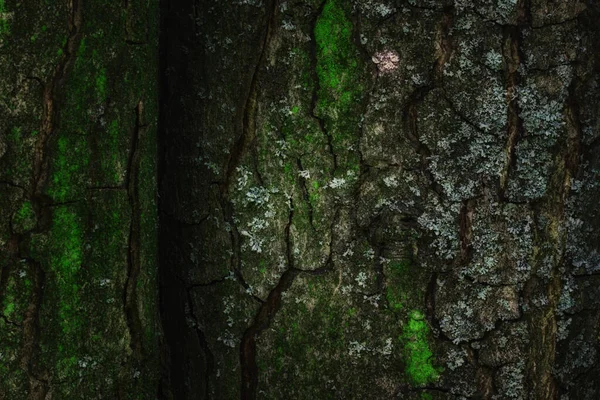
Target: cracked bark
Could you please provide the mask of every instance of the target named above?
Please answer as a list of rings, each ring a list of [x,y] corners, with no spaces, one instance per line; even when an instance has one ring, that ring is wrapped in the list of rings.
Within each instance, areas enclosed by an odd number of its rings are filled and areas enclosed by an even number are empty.
[[[292,186],[299,191],[294,202],[306,202],[308,206],[306,225],[315,232],[319,232],[319,227],[327,220],[331,224],[332,236],[327,264],[312,271],[301,271],[293,266],[295,255],[291,252],[290,239],[297,247],[299,238],[290,236],[300,233],[302,228],[295,223],[304,221],[292,221],[293,212],[288,213],[288,221],[278,220],[277,225],[285,238],[286,248],[278,253],[286,262],[285,270],[270,287],[266,301],[260,304],[258,311],[246,325],[241,337],[239,354],[241,375],[239,395],[243,398],[258,398],[268,392],[274,399],[286,395],[294,397],[305,395],[310,392],[302,381],[303,374],[311,374],[308,370],[298,371],[296,375],[288,375],[289,381],[294,383],[283,388],[279,383],[273,381],[274,367],[262,363],[277,351],[272,341],[277,331],[287,332],[279,342],[279,346],[289,345],[292,338],[292,327],[283,322],[287,314],[295,309],[292,302],[282,301],[282,294],[288,292],[300,302],[302,289],[295,286],[303,274],[316,275],[326,283],[330,278],[326,271],[335,271],[332,292],[334,296],[339,296],[354,280],[356,264],[350,264],[347,271],[336,271],[338,259],[343,260],[343,254],[350,254],[346,249],[356,247],[357,243],[363,240],[367,242],[377,260],[366,262],[374,284],[368,290],[359,289],[356,293],[366,298],[364,293],[384,295],[392,281],[384,273],[384,265],[380,257],[386,257],[389,253],[398,258],[399,251],[393,240],[388,241],[385,235],[377,232],[387,224],[386,218],[394,214],[389,210],[373,212],[369,217],[354,214],[338,219],[345,207],[358,207],[365,201],[364,192],[374,191],[380,199],[387,196],[376,188],[376,180],[395,170],[422,176],[425,183],[418,186],[421,193],[427,193],[426,197],[414,198],[415,206],[408,210],[403,218],[412,218],[411,224],[403,223],[396,227],[403,232],[423,232],[423,223],[420,215],[427,204],[434,204],[437,209],[456,207],[451,220],[456,256],[443,258],[435,256],[436,249],[420,239],[416,240],[414,262],[427,270],[425,281],[413,282],[424,292],[419,305],[423,311],[435,337],[436,350],[447,356],[457,349],[465,350],[464,368],[470,372],[447,371],[448,375],[440,383],[412,387],[407,383],[396,385],[396,392],[410,396],[424,393],[443,398],[452,395],[468,398],[490,398],[494,396],[501,396],[506,384],[505,372],[515,365],[509,361],[495,366],[486,365],[482,360],[481,350],[472,346],[490,346],[499,331],[512,324],[529,322],[528,335],[535,342],[530,353],[539,363],[538,367],[530,363],[525,369],[529,381],[522,383],[526,388],[526,396],[533,398],[552,398],[557,394],[549,380],[551,366],[556,364],[553,353],[556,348],[556,321],[552,321],[554,310],[558,305],[558,293],[562,291],[562,278],[555,273],[548,283],[536,283],[538,288],[546,288],[552,301],[551,305],[542,311],[537,310],[523,314],[519,304],[516,313],[497,318],[487,321],[488,327],[475,339],[471,339],[457,346],[452,332],[448,330],[448,321],[437,317],[439,310],[447,310],[450,303],[456,302],[462,294],[456,292],[451,299],[442,295],[455,281],[447,282],[452,279],[458,279],[459,271],[472,268],[480,262],[481,257],[492,257],[496,255],[491,247],[482,249],[481,220],[498,200],[505,205],[507,215],[516,215],[515,209],[536,209],[538,219],[541,213],[549,209],[556,211],[557,215],[565,212],[558,206],[566,202],[566,190],[558,187],[568,185],[567,178],[559,173],[552,178],[554,182],[545,200],[522,200],[514,197],[512,191],[519,190],[519,184],[509,191],[513,181],[521,176],[516,167],[519,161],[516,156],[520,141],[534,133],[525,131],[516,88],[529,83],[522,71],[525,63],[524,48],[527,38],[524,32],[532,27],[534,18],[531,4],[520,0],[514,10],[514,24],[497,22],[491,10],[477,9],[464,10],[462,6],[450,6],[447,1],[435,7],[406,6],[409,10],[424,19],[427,14],[427,23],[432,28],[423,46],[427,47],[432,61],[425,66],[410,58],[412,49],[396,35],[389,34],[388,38],[378,41],[388,28],[401,24],[403,14],[397,10],[382,18],[371,17],[368,11],[362,12],[362,4],[354,8],[352,38],[362,57],[368,62],[374,51],[384,51],[394,40],[398,40],[397,45],[401,68],[405,58],[407,64],[412,62],[411,68],[417,68],[425,83],[413,85],[403,96],[398,95],[393,106],[394,112],[388,111],[380,116],[383,126],[381,135],[403,134],[409,146],[401,146],[402,150],[419,161],[415,164],[407,165],[406,161],[392,162],[378,161],[371,163],[366,157],[362,143],[365,137],[372,134],[373,127],[362,121],[357,131],[362,146],[354,150],[360,155],[358,182],[351,194],[331,195],[337,199],[329,204],[331,213],[324,218],[320,213],[319,199],[313,203],[311,195],[315,193],[310,183],[316,171],[310,170],[310,178],[294,178]],[[307,116],[315,122],[316,130],[323,139],[322,153],[334,164],[327,174],[330,179],[340,173],[339,156],[335,154],[332,135],[327,128],[326,119],[316,113],[321,88],[317,71],[318,57],[314,33],[316,21],[321,17],[327,5],[326,0],[309,4],[281,5],[274,14],[271,9],[272,3],[267,4],[264,9],[269,9],[270,17],[261,21],[256,31],[267,32],[268,40],[263,33],[251,48],[243,48],[241,54],[247,51],[260,61],[248,75],[250,85],[236,96],[238,104],[245,104],[238,112],[233,144],[225,163],[225,182],[221,187],[220,207],[231,229],[228,234],[232,250],[229,260],[231,269],[244,289],[250,288],[245,280],[254,282],[252,265],[244,265],[244,276],[242,276],[242,258],[248,257],[249,252],[243,249],[244,238],[239,231],[245,228],[234,217],[241,217],[237,208],[234,213],[233,188],[235,169],[244,164],[252,173],[254,182],[263,188],[278,184],[280,177],[269,168],[277,164],[277,158],[260,152],[260,136],[265,134],[260,128],[264,129],[269,107],[275,107],[276,100],[282,103],[296,96],[307,106]],[[496,29],[495,33],[482,32],[481,36],[493,38],[500,31],[502,73],[483,62],[483,47],[473,50],[479,54],[473,65],[488,74],[503,75],[500,80],[505,91],[506,129],[502,138],[504,151],[500,174],[478,178],[474,192],[459,198],[451,192],[453,183],[449,176],[434,174],[435,165],[432,160],[440,156],[441,146],[431,139],[431,132],[420,124],[437,110],[426,109],[432,102],[448,110],[450,115],[473,131],[473,135],[490,142],[496,140],[496,133],[487,131],[470,109],[451,88],[452,81],[457,79],[452,71],[465,47],[471,44],[462,36],[461,27],[465,25],[466,15],[479,21],[485,26]],[[310,38],[306,46],[308,58],[308,69],[293,71],[297,75],[308,73],[312,84],[305,97],[295,95],[291,83],[288,88],[283,80],[287,75],[276,67],[280,61],[292,68],[296,68],[290,49],[286,47],[286,39],[291,41],[281,26],[291,29],[292,24],[297,29],[302,29],[304,37]],[[390,79],[386,74],[377,72],[372,64],[369,68],[372,75],[367,81],[371,83],[367,86],[362,117],[366,116],[373,110],[378,110],[387,97],[395,96],[395,87],[411,86],[402,78],[410,78],[413,69],[404,70]],[[578,149],[581,145],[581,126],[576,85],[572,83],[565,111],[569,134],[566,142],[569,149],[564,155],[564,162],[571,174],[575,174],[575,165],[579,165]],[[492,281],[487,277],[479,278],[466,274],[461,280],[463,290],[470,291],[483,288],[498,290],[497,296],[517,290],[512,282]],[[311,152],[301,152],[301,157],[292,157],[292,165],[302,171],[311,168]],[[214,375],[218,369],[219,345],[210,339],[211,333],[205,330],[206,342],[215,358]],[[194,285],[200,290],[216,287],[224,283],[225,278],[221,276]],[[560,239],[550,239],[550,232],[540,233],[536,240],[558,246]],[[297,354],[285,353],[283,357],[291,368],[302,361]],[[394,113],[398,113],[401,129],[394,128],[387,132],[385,122],[393,120]],[[308,324],[319,310],[313,310],[297,321],[299,325]],[[497,312],[500,307],[485,305],[478,312],[482,313]],[[503,235],[502,227],[490,226],[490,230],[495,234]],[[398,315],[394,315],[391,319],[403,326],[407,323]],[[330,351],[338,357],[345,357],[329,349],[320,355],[326,360]],[[465,141],[457,153],[468,152],[469,143]],[[532,74],[543,72],[532,65],[527,71]],[[275,79],[277,87],[267,85],[270,75]],[[534,293],[526,290],[519,294],[526,297],[533,297]],[[280,140],[287,139],[278,128],[274,126]],[[334,229],[340,229],[343,234],[334,240]],[[556,225],[564,225],[565,221],[562,217],[555,220]],[[511,259],[497,268],[510,268]],[[366,205],[357,212],[372,212]],[[447,174],[456,174],[460,180],[462,171],[458,170]],[[390,307],[389,299],[382,299],[382,303]],[[462,317],[459,312],[453,311],[452,317]],[[564,260],[556,259],[554,265],[562,264]],[[284,78],[277,80],[277,73],[283,73]],[[244,160],[251,150],[252,159]],[[313,337],[321,337],[318,328]],[[542,382],[537,386],[531,383],[535,380]],[[256,218],[262,218],[262,213],[256,212]],[[299,14],[306,18],[300,23]],[[458,389],[458,381],[465,387]],[[210,114],[206,113],[203,117],[210,119]],[[383,207],[379,203],[370,207]],[[270,382],[271,386],[264,386],[264,382]],[[215,389],[220,386],[215,379]],[[485,41],[486,47],[493,40]],[[205,304],[210,310],[214,305]],[[206,395],[214,397],[216,392]],[[547,337],[540,342],[539,337]],[[300,46],[296,43],[289,47]],[[443,118],[450,118],[445,113]],[[229,380],[235,385],[237,381]],[[352,364],[344,359],[347,365]],[[506,299],[498,297],[498,301]],[[205,326],[211,325],[206,321]]]
[[[75,51],[81,39],[81,29],[83,22],[83,8],[81,0],[73,0],[70,4],[68,23],[68,35],[61,59],[55,69],[50,81],[42,84],[43,88],[43,108],[42,123],[39,136],[36,142],[33,162],[31,191],[29,197],[39,222],[34,232],[39,233],[48,232],[50,222],[51,206],[42,191],[48,181],[48,146],[56,132],[59,116],[58,104],[67,75],[75,60]],[[41,378],[35,360],[40,345],[39,340],[40,336],[39,315],[44,293],[45,272],[39,262],[28,259],[28,263],[34,271],[32,296],[23,320],[23,345],[21,359],[21,367],[26,370],[29,377],[29,390],[28,399],[33,400],[44,400],[50,389],[48,378]],[[42,371],[43,375],[48,376],[48,371]],[[21,248],[21,243],[17,243],[17,248]]]
[[[426,5],[333,0],[263,1],[161,0],[160,94],[152,93],[156,14],[146,1],[128,0],[115,5],[78,0],[35,7],[37,0],[17,7],[10,0],[0,6],[0,332],[0,399],[158,398],[162,400],[238,398],[408,398],[529,399],[596,398],[600,396],[598,265],[597,157],[599,7],[594,2],[574,1],[569,6],[544,0],[522,0],[494,8],[487,2],[428,1]],[[316,48],[316,21],[333,21],[346,42],[331,42],[341,68],[328,84],[320,80],[322,48]],[[160,328],[154,325],[152,255],[160,251]],[[157,209],[151,191],[154,158],[159,163]],[[160,126],[158,156],[153,155],[152,143],[157,114]],[[152,238],[154,226],[148,216],[159,216],[159,249]],[[356,96],[338,92],[351,84],[364,89]]]
[[[235,169],[239,164],[246,150],[256,135],[256,114],[258,93],[257,88],[258,76],[264,63],[265,54],[269,46],[272,34],[273,26],[279,0],[271,0],[267,19],[265,32],[261,47],[258,51],[259,56],[252,74],[247,96],[237,126],[238,138],[230,152],[224,175],[225,179],[223,185],[222,193],[227,194],[229,190],[230,181]]]
[[[130,346],[135,362],[142,363],[142,326],[139,314],[137,289],[141,266],[140,255],[140,222],[141,214],[139,201],[139,189],[140,149],[140,141],[144,135],[145,125],[143,121],[144,115],[144,105],[140,99],[135,109],[136,120],[132,134],[131,146],[127,169],[127,173],[124,185],[127,189],[127,193],[131,214],[131,220],[127,245],[128,249],[127,256],[127,274],[124,286],[123,302],[130,338]]]
[[[89,397],[92,390],[100,397],[129,397],[135,390],[141,397],[148,391],[146,371],[153,368],[154,361],[148,357],[146,366],[137,366],[138,374],[145,374],[134,384],[132,366],[125,367],[101,354],[119,346],[113,335],[129,316],[135,288],[133,275],[126,285],[114,276],[127,271],[127,257],[119,260],[118,248],[101,248],[108,242],[118,242],[121,229],[131,221],[126,219],[109,231],[103,218],[106,205],[96,203],[102,195],[115,208],[113,216],[119,216],[120,192],[127,193],[126,186],[107,180],[99,169],[87,170],[88,163],[119,168],[128,163],[117,154],[106,154],[106,134],[97,135],[107,121],[118,121],[123,107],[130,112],[128,96],[132,88],[127,86],[118,94],[110,93],[122,76],[112,75],[113,63],[107,58],[99,60],[109,47],[93,36],[101,22],[105,28],[119,24],[104,7],[113,7],[77,0],[58,4],[46,4],[44,9],[34,2],[24,8],[14,9],[12,3],[2,10],[3,16],[10,15],[10,31],[3,31],[0,46],[3,68],[2,124],[0,142],[9,128],[18,133],[9,143],[7,153],[1,155],[3,189],[0,193],[2,219],[8,221],[10,257],[2,259],[2,308],[0,353],[11,356],[3,360],[0,398],[14,399],[79,398]],[[123,308],[115,312],[106,293],[93,292],[98,278],[93,278],[98,254],[104,258],[103,281],[110,286],[114,282],[123,296]],[[116,42],[111,51],[123,74],[129,74],[136,61],[132,58],[124,62],[123,44],[113,41],[121,32],[106,31],[106,40]],[[131,218],[139,221],[150,197],[146,188],[141,195],[133,194],[133,184],[128,193],[139,198],[143,206],[132,206]],[[130,238],[122,243],[139,253],[144,245],[136,232],[131,232]],[[82,369],[79,380],[70,375],[76,367],[82,368],[103,358],[94,371]],[[136,95],[149,97],[153,85],[151,79]],[[121,127],[114,123],[113,144],[119,146]],[[154,352],[147,333],[143,340],[147,356]],[[142,150],[136,149],[137,157],[148,157],[151,146],[144,145]],[[80,84],[81,70],[88,68],[87,82]],[[22,107],[7,113],[6,108],[19,101]],[[142,294],[148,311],[152,311],[151,299]],[[147,320],[138,327],[137,337],[148,327]],[[142,345],[133,341],[132,350],[140,354]],[[29,44],[25,52],[19,50],[25,36]],[[151,77],[153,68],[149,62],[147,71],[139,74]],[[107,230],[103,237],[93,233],[100,227]],[[138,179],[128,170],[127,183]],[[139,264],[139,256],[133,255],[130,264]],[[153,60],[151,51],[139,59]],[[131,86],[139,84],[136,78],[128,80]],[[146,265],[151,257],[143,249]],[[110,325],[98,322],[112,317]],[[80,102],[73,107],[74,93]],[[147,229],[146,238],[152,238],[152,231]],[[0,254],[6,250],[3,239]],[[98,373],[105,384],[99,385]],[[123,143],[124,150],[132,143]],[[81,239],[85,235],[88,247]],[[129,357],[123,348],[123,358]],[[79,118],[90,110],[85,119]],[[119,338],[128,333],[118,332]],[[123,378],[115,379],[122,372]]]

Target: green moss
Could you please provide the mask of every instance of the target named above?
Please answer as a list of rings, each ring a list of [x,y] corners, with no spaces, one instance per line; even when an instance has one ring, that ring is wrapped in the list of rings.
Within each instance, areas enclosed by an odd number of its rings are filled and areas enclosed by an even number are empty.
[[[318,49],[317,73],[319,79],[321,101],[332,100],[338,100],[337,106],[343,109],[348,107],[356,91],[351,88],[357,83],[352,80],[357,73],[358,64],[353,54],[355,50],[351,40],[352,34],[352,23],[347,17],[340,0],[328,0],[315,26],[315,38]]]
[[[295,169],[292,164],[288,162],[284,164],[284,176],[286,177],[286,181],[292,184],[295,182]]]
[[[84,60],[84,55],[86,51],[86,38],[84,37],[80,41],[76,56],[76,63],[77,65],[81,64]],[[63,43],[63,48],[66,43],[66,37]]]
[[[0,37],[4,35],[10,34],[10,28],[7,17],[7,12],[5,4],[5,0],[0,0]]]
[[[7,300],[5,303],[3,314],[8,318],[10,318],[11,314],[15,311],[15,305],[14,301],[11,301],[7,299]]]
[[[13,127],[10,132],[9,138],[12,142],[16,142],[15,143],[21,139],[21,128],[19,127]]]
[[[14,214],[13,221],[14,229],[20,232],[28,231],[34,228],[36,224],[36,216],[31,202],[27,201],[22,204],[20,209]]]
[[[51,265],[57,276],[61,293],[61,302],[59,305],[59,316],[62,328],[64,334],[68,335],[74,333],[78,326],[78,320],[76,312],[79,303],[78,298],[79,287],[77,281],[77,274],[81,266],[83,255],[82,247],[83,243],[83,237],[82,230],[77,214],[65,207],[60,207],[54,211],[52,233],[54,244],[54,250],[51,256]]]
[[[64,201],[72,199],[82,192],[81,181],[84,172],[89,163],[89,149],[84,138],[77,136],[61,136],[57,142],[57,152],[55,158],[55,162],[48,192],[56,201]]]
[[[333,124],[332,136],[336,143],[345,138],[349,133],[346,128],[350,125],[345,122],[355,123],[355,118],[345,121],[349,115],[358,104],[362,96],[361,71],[357,49],[352,40],[352,23],[346,14],[342,0],[328,0],[315,26],[315,40],[317,44],[317,74],[319,81],[319,97],[317,105],[317,112],[328,117],[330,124],[337,119],[338,124]]]
[[[97,92],[99,98],[103,101],[106,99],[107,83],[106,70],[105,68],[101,68],[98,72],[95,82],[96,84],[96,94]]]
[[[405,373],[407,377],[412,384],[421,386],[436,381],[442,369],[433,366],[433,355],[428,342],[429,328],[423,314],[417,310],[413,310],[410,314],[409,320],[403,329],[400,339],[403,345],[406,368]]]
[[[358,109],[364,90],[362,82],[362,66],[358,51],[352,40],[353,26],[344,8],[345,4],[342,0],[328,0],[323,9],[316,23],[314,32],[317,49],[317,63],[316,67],[319,84],[318,99],[316,112],[324,118],[328,130],[331,136],[334,149],[339,158],[340,164],[350,166],[359,162],[356,154],[348,153],[348,148],[355,144],[357,137],[356,133]]]
[[[49,259],[50,268],[53,274],[57,300],[57,321],[61,334],[58,341],[57,368],[61,376],[71,376],[74,372],[83,327],[83,320],[80,309],[81,301],[80,296],[79,273],[83,259],[83,233],[81,221],[77,213],[66,207],[59,207],[53,211],[53,222],[51,230],[51,251]]]

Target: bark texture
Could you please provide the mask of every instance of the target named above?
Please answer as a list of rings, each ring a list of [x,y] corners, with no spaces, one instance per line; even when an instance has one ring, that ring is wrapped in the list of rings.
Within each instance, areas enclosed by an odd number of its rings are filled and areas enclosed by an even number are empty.
[[[160,0],[0,0],[0,400],[123,399],[600,399],[600,152],[600,5],[591,0]]]
[[[43,1],[0,0],[0,287],[0,399],[154,399],[159,374],[158,337],[156,169],[156,141],[158,110],[158,2],[73,0]]]
[[[165,330],[163,394],[172,399],[381,399],[385,398],[428,399],[596,399],[600,394],[598,362],[600,317],[599,276],[598,143],[599,6],[593,1],[500,0],[458,1],[413,0],[407,1],[278,0],[186,1],[168,0],[164,9],[162,126],[160,152],[162,308]]]

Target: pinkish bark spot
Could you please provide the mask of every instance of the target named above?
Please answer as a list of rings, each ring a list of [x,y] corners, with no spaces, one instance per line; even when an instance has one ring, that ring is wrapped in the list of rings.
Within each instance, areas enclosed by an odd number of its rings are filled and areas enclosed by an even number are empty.
[[[386,50],[375,53],[372,57],[372,61],[377,65],[379,72],[383,74],[388,73],[398,68],[399,60],[399,56],[395,51],[391,50]]]

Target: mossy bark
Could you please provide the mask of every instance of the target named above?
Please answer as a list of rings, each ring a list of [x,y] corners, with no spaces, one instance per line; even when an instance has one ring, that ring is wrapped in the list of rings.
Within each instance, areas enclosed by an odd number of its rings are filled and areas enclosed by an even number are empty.
[[[243,399],[522,398],[597,398],[600,394],[598,363],[600,318],[597,285],[600,222],[593,198],[598,195],[598,133],[599,9],[595,2],[425,0],[397,1],[285,0],[195,1],[166,0],[164,11],[162,124],[160,154],[162,313],[165,328],[163,394],[168,399]]]
[[[159,372],[158,338],[159,334],[157,264],[156,151],[158,110],[158,1],[136,2],[71,0],[41,1],[1,0],[0,5],[0,202],[0,399],[150,399],[156,395]]]
[[[599,145],[600,7],[592,1],[508,0],[363,0],[213,0],[43,1],[0,0],[0,399],[381,399],[385,398],[590,399],[600,398],[600,276]]]

